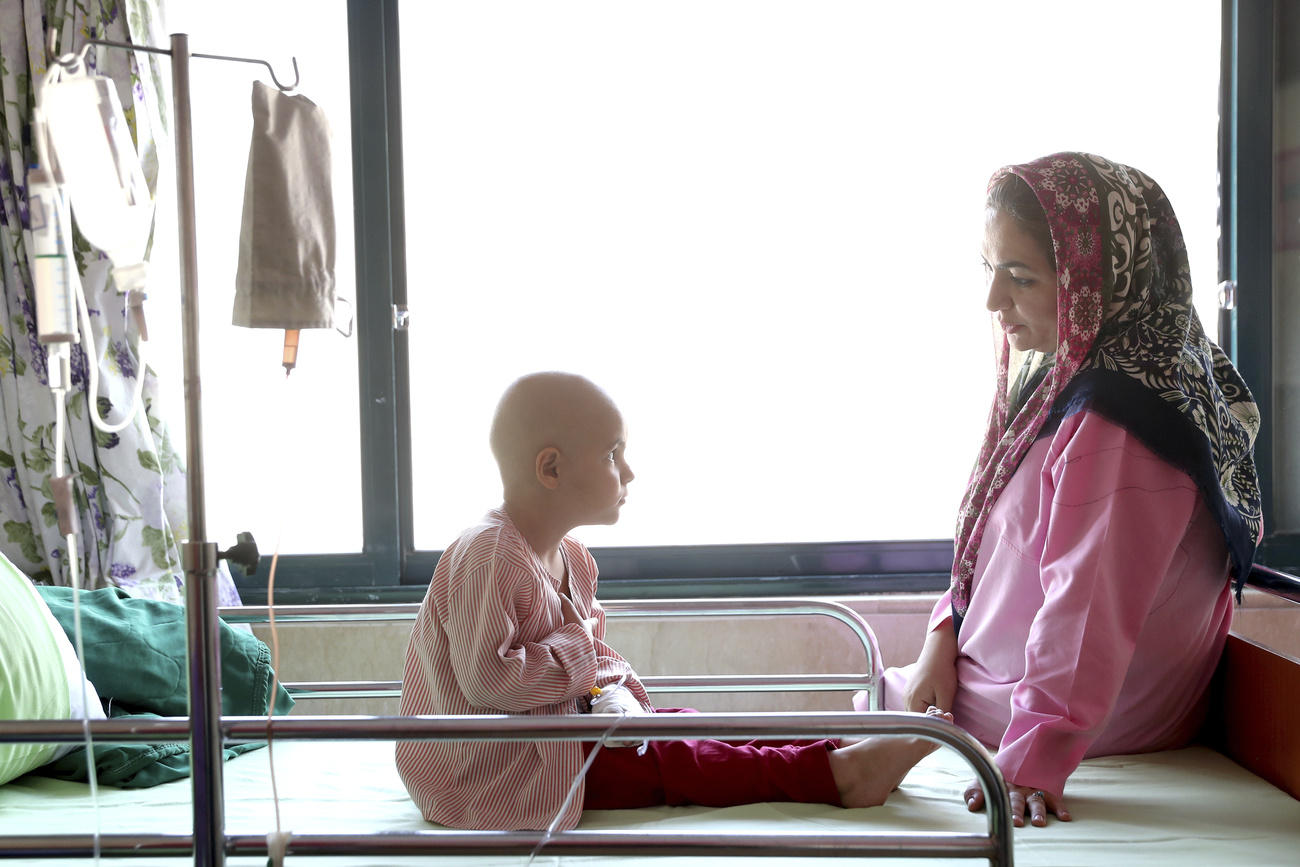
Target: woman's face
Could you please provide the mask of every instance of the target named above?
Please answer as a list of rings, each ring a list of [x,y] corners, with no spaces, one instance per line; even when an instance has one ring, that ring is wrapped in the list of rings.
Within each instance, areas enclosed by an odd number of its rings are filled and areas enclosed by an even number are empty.
[[[998,324],[1005,332],[1011,347],[1018,351],[1036,350],[1045,353],[1053,353],[1057,345],[1057,276],[1046,251],[1012,216],[990,209],[987,213],[985,237],[982,253],[988,284],[987,308],[995,314]]]

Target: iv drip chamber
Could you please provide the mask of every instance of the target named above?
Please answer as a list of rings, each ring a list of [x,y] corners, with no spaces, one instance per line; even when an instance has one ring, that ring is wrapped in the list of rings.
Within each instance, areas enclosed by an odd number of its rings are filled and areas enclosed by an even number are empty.
[[[33,242],[33,256],[32,263],[38,338],[43,343],[78,341],[76,311],[68,254],[66,210],[58,188],[49,174],[42,168],[34,166],[29,168],[27,176],[29,219]]]

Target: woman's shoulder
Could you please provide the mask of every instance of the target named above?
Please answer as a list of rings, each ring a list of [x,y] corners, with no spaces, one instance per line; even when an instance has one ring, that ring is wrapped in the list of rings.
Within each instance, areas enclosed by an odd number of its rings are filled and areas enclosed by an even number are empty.
[[[1117,484],[1136,485],[1146,488],[1183,488],[1194,490],[1196,486],[1189,474],[1163,458],[1131,430],[1097,411],[1084,409],[1066,418],[1053,435],[1047,464],[1058,477],[1066,475],[1075,478],[1086,475],[1098,482],[1108,479]]]
[[[1068,450],[1072,455],[1077,456],[1097,451],[1120,448],[1142,454],[1156,455],[1133,431],[1096,410],[1086,408],[1074,413],[1063,420],[1052,434],[1053,451],[1060,453]]]

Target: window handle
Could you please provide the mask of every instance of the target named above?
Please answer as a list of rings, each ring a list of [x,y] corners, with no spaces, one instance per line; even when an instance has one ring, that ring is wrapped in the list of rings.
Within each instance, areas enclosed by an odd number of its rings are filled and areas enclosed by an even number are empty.
[[[1225,280],[1218,285],[1218,341],[1219,346],[1227,357],[1235,360],[1235,349],[1233,345],[1233,312],[1237,308],[1237,281]]]
[[[1219,309],[1222,311],[1232,310],[1236,308],[1237,304],[1237,285],[1236,281],[1230,280],[1225,280],[1218,285],[1218,295]]]

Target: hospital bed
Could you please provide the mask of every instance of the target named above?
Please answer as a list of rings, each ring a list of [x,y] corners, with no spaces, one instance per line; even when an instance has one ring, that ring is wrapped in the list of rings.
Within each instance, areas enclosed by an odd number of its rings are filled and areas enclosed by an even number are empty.
[[[587,812],[575,831],[557,833],[541,850],[533,864],[690,864],[712,855],[711,863],[805,864],[810,856],[852,863],[968,863],[969,858],[1025,864],[1293,863],[1300,843],[1300,750],[1293,741],[1300,717],[1293,698],[1300,689],[1300,663],[1234,637],[1225,649],[1205,742],[1179,751],[1088,760],[1071,779],[1068,794],[1076,821],[1011,831],[1005,809],[970,815],[959,802],[961,789],[977,774],[995,791],[1004,785],[984,750],[953,726],[910,714],[705,714],[629,721],[619,728],[620,737],[840,736],[891,731],[933,738],[945,746],[919,764],[884,806],[859,811],[807,804],[762,804],[728,808],[687,807]],[[269,766],[274,758],[283,829],[293,832],[290,860],[325,864],[523,864],[542,836],[537,832],[459,832],[425,823],[405,793],[393,765],[393,737],[596,739],[609,722],[598,717],[470,717],[410,718],[305,716],[276,719],[273,748],[243,755],[224,765],[226,850],[229,864],[265,864],[266,834],[275,827]],[[187,863],[190,850],[191,790],[185,781],[139,790],[101,789],[94,805],[83,785],[28,775],[0,788],[0,856],[41,857],[46,864],[88,861],[99,828],[101,851],[116,864]],[[862,675],[774,675],[745,679],[674,677],[649,681],[655,691],[856,688],[876,683],[880,663],[869,628],[853,623],[870,661]],[[837,619],[854,621],[853,611],[815,600],[706,600],[608,604],[610,617],[806,614],[819,607]],[[150,741],[187,738],[187,720],[95,723],[96,738]],[[79,722],[0,723],[0,739],[81,739]],[[277,607],[276,618],[407,616],[407,612],[361,606],[338,612]],[[265,719],[225,718],[221,733],[230,740],[265,739]],[[1251,580],[1300,603],[1300,581],[1261,569]],[[372,693],[392,684],[305,684],[299,694]]]

